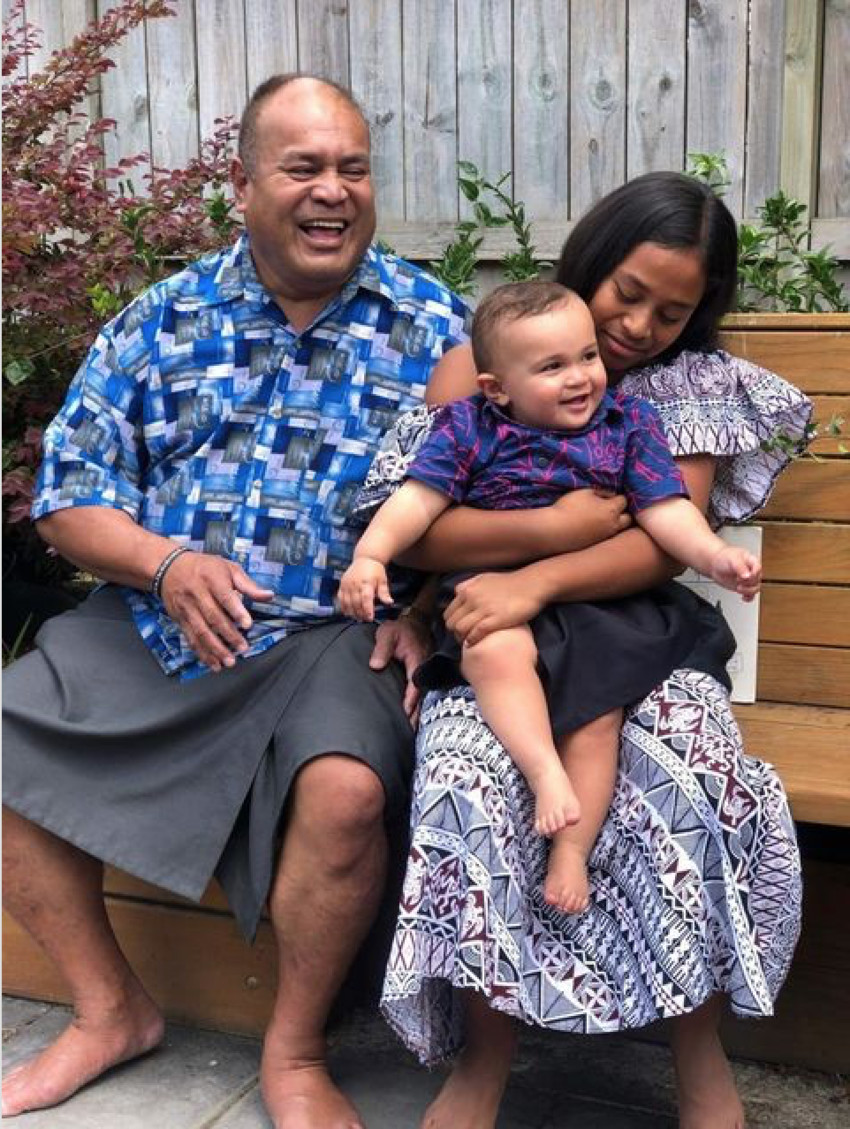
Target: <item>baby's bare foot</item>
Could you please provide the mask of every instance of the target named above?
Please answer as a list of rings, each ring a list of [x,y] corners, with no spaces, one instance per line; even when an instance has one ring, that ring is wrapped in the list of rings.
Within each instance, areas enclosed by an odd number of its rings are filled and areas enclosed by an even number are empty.
[[[539,835],[552,836],[565,827],[577,823],[580,817],[580,804],[567,775],[558,762],[551,769],[547,769],[534,780],[528,781],[536,797],[535,820],[535,830]]]
[[[589,884],[585,857],[582,851],[574,844],[567,842],[555,842],[552,847],[546,878],[544,884],[544,898],[547,903],[569,914],[580,914],[589,906]]]

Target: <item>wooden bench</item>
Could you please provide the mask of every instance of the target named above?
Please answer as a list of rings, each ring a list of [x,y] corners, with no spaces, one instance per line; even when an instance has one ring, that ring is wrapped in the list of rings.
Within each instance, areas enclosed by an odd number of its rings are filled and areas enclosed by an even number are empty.
[[[802,460],[785,472],[763,517],[766,584],[762,603],[757,704],[735,709],[745,732],[748,750],[776,765],[786,784],[796,820],[850,827],[850,791],[848,770],[850,721],[850,460],[839,460],[837,440],[820,439],[814,449],[822,461]],[[219,891],[214,885],[198,907],[114,871],[107,876],[109,910],[117,934],[135,968],[171,1018],[202,1026],[256,1034],[263,1030],[269,1014],[275,981],[275,946],[268,921],[262,921],[254,947],[244,943]],[[850,868],[841,862],[807,861],[803,936],[775,1018],[767,1023],[730,1025],[725,1036],[733,1052],[764,1059],[838,1070],[848,1068],[850,997],[850,935],[836,924],[850,920]],[[739,316],[730,320],[726,347],[786,376],[814,397],[819,421],[840,413],[850,420],[850,316],[835,319],[827,330],[815,319],[784,319],[778,314],[767,329]],[[66,1000],[64,985],[28,939],[8,917],[4,924],[5,991],[50,1000]]]

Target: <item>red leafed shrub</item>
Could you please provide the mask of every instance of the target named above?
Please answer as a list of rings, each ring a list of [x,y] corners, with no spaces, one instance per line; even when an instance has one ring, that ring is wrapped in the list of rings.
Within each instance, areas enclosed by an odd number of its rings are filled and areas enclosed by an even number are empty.
[[[12,561],[29,578],[56,577],[57,565],[42,550],[28,517],[42,429],[59,407],[68,384],[100,326],[122,308],[137,292],[204,252],[229,242],[236,227],[226,189],[235,122],[221,118],[213,136],[202,145],[199,157],[180,170],[150,168],[146,154],[127,155],[113,168],[104,167],[103,136],[116,128],[111,119],[90,120],[83,111],[84,99],[97,88],[99,77],[114,65],[107,53],[143,20],[174,15],[167,0],[123,0],[86,28],[69,46],[53,54],[42,71],[26,77],[18,73],[39,42],[38,30],[23,21],[23,0],[16,0],[2,32],[3,403],[4,407],[3,476],[4,576]]]

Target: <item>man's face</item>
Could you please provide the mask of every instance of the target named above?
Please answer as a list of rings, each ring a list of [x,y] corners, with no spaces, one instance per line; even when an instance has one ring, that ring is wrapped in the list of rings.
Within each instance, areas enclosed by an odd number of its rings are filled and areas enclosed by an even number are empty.
[[[238,159],[234,161],[233,176],[237,207],[244,217],[257,270],[265,286],[276,296],[293,300],[329,298],[338,292],[357,266],[374,234],[376,219],[370,171],[369,134],[365,121],[336,91],[312,79],[296,80],[277,91],[261,105],[257,120],[255,157],[249,170]]]

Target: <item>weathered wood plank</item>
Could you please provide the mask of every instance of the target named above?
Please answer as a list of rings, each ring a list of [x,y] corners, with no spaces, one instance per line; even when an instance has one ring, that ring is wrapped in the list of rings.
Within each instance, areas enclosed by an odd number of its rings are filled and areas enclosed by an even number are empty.
[[[842,458],[820,460],[800,459],[791,464],[779,478],[770,500],[760,513],[760,517],[777,517],[809,520],[846,521],[848,517],[848,499],[850,495],[850,460]]]
[[[763,530],[762,560],[765,580],[835,584],[850,584],[850,526],[820,523],[760,522]]]
[[[457,0],[457,39],[462,48],[458,55],[458,153],[461,158],[472,161],[491,181],[512,170],[513,158],[512,145],[511,0]],[[467,217],[472,215],[472,204],[460,197],[460,215]]]
[[[746,134],[746,163],[744,183],[744,213],[754,215],[765,198],[778,190],[780,179],[781,120],[776,108],[782,101],[785,33],[785,5],[769,0],[754,0],[751,4],[748,64],[748,88]]]
[[[253,947],[241,937],[233,917],[166,906],[142,904],[108,898],[107,907],[118,942],[149,992],[171,1020],[247,1034],[260,1034],[268,1021],[276,982],[276,948],[270,925],[262,921]],[[14,921],[5,913],[3,919],[4,959],[4,990],[14,994],[60,1002],[69,1002],[67,989],[52,965]]]
[[[176,17],[148,21],[146,28],[147,38],[151,132],[151,152],[154,165],[169,168],[181,167],[198,154],[199,144],[194,2],[176,5]]]
[[[348,4],[333,0],[312,0],[309,4],[296,4],[299,53],[299,68],[322,77],[328,78],[345,86],[349,86],[349,59]]]
[[[383,220],[404,222],[404,181],[400,173],[404,166],[404,148],[402,75],[401,71],[402,37],[400,10],[397,0],[366,0],[352,5],[350,9],[350,25],[351,43],[357,47],[351,54],[351,89],[364,111],[370,124],[372,147],[372,173],[379,215]]]
[[[848,706],[848,687],[850,683],[850,648],[818,647],[763,643],[758,650],[757,700],[765,702],[779,702],[844,708]]]
[[[567,62],[569,58],[569,6],[558,0],[514,0],[513,50],[514,68],[513,182],[516,198],[524,201],[529,215],[553,221],[557,231],[554,241],[547,240],[538,221],[534,226],[535,241],[539,249],[546,242],[545,258],[556,258],[566,234],[569,211],[569,98]]]
[[[775,765],[788,792],[795,818],[802,821],[850,826],[850,709],[818,707],[765,702],[751,705],[735,705],[734,712],[742,731],[746,752]]]
[[[686,6],[675,0],[631,0],[628,9],[628,43],[627,176],[631,178],[652,171],[682,168],[684,156],[685,86],[684,69],[686,34]]]
[[[110,54],[116,65],[101,77],[101,112],[104,117],[115,119],[117,126],[116,130],[104,136],[104,152],[107,165],[115,166],[120,158],[140,154],[150,154],[151,141],[146,52],[146,29],[144,23],[132,30]],[[150,166],[148,162],[134,171],[131,178],[137,191],[144,189],[144,175]],[[97,9],[99,18],[114,5],[113,0],[98,0]]]
[[[810,394],[839,394],[847,390],[847,374],[850,369],[850,335],[845,329],[832,332],[804,331],[789,332],[725,330],[720,337],[725,349],[778,373]]]
[[[850,5],[844,0],[826,0],[824,22],[822,101],[828,112],[823,113],[820,143],[820,164],[817,214],[824,217],[850,216],[850,66]],[[850,249],[845,247],[833,251],[850,259]],[[842,228],[850,228],[845,218]]]
[[[238,118],[244,108],[248,94],[244,13],[242,0],[203,0],[202,18],[197,19],[198,115],[200,140],[208,138],[215,132],[215,120],[227,116]]]
[[[781,185],[786,192],[811,208],[815,200],[815,184],[819,128],[819,80],[821,57],[821,5],[808,0],[785,0],[786,23],[785,36],[785,69],[783,93],[780,170]]]
[[[850,588],[809,584],[766,583],[761,590],[759,614],[759,637],[762,641],[850,647]],[[848,688],[848,705],[850,705],[850,688]]]
[[[686,147],[688,152],[723,153],[727,159],[731,182],[725,200],[736,215],[742,214],[745,125],[747,28],[748,0],[699,0],[688,5],[687,118]]]
[[[454,21],[447,17],[445,5],[434,0],[403,0],[403,20],[405,31],[403,54],[405,135],[404,177],[406,189],[406,216],[420,220],[455,220],[458,214],[458,193],[456,181],[457,139],[457,102],[455,81],[457,58]]]
[[[13,0],[2,0],[2,18],[4,27],[17,28],[22,27],[27,21],[25,12],[19,12],[13,23],[11,19]],[[25,55],[21,59],[17,67],[7,77],[8,81],[12,81],[18,78],[26,78],[28,71],[28,60]]]
[[[275,74],[293,72],[299,70],[297,25],[296,18],[296,0],[246,0],[245,11],[246,76],[249,94],[261,83]]]
[[[65,0],[60,4],[53,0],[26,0],[26,21],[40,30],[41,45],[29,56],[29,74],[42,70],[50,55],[55,51],[70,45],[73,38],[83,30],[94,16],[94,8],[92,0]]]
[[[581,28],[581,35],[573,34],[570,43],[571,91],[570,140],[570,215],[578,217],[602,196],[625,180],[625,156],[624,152],[626,101],[625,38],[626,30],[626,8],[616,0],[573,0],[571,7],[571,28]]]

